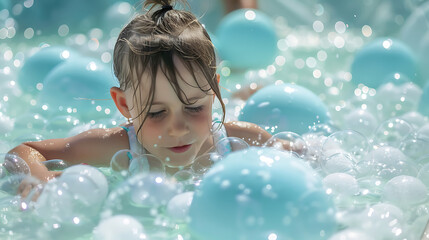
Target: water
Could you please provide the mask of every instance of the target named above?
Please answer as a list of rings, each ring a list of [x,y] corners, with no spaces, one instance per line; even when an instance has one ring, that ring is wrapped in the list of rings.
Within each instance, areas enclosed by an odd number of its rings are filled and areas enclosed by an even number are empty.
[[[266,67],[252,61],[252,69],[237,70],[234,63],[219,62],[220,83],[227,109],[227,121],[240,119],[245,101],[230,96],[241,89],[244,96],[266,85],[296,84],[313,92],[330,114],[316,119],[292,107],[303,106],[313,107],[314,101],[308,102],[297,97],[288,96],[295,105],[269,109],[270,113],[255,117],[258,121],[269,114],[268,124],[263,124],[267,131],[279,134],[265,145],[274,145],[282,139],[305,147],[305,151],[295,153],[319,175],[325,185],[325,191],[335,204],[336,235],[331,238],[366,239],[419,239],[429,218],[428,185],[428,110],[426,98],[429,92],[425,85],[429,75],[425,66],[428,48],[427,21],[421,13],[429,11],[427,1],[409,1],[405,4],[387,1],[353,2],[356,12],[336,1],[319,2],[315,0],[282,2],[278,0],[269,5],[259,0],[260,8],[275,19],[266,31],[277,31],[277,52],[273,57],[263,44],[248,47],[246,54],[235,55],[250,58],[262,51],[264,60],[272,56],[272,64]],[[132,15],[133,7],[140,8],[135,2],[94,1],[94,5],[81,8],[85,3],[60,2],[55,8],[63,15],[51,15],[53,7],[42,1],[21,1],[14,3],[0,0],[0,153],[5,153],[20,142],[70,136],[92,128],[108,128],[126,122],[109,99],[108,88],[115,85],[111,67],[113,46],[120,28]],[[106,231],[112,231],[111,236],[125,236],[129,239],[193,239],[188,225],[190,201],[212,165],[220,161],[231,152],[225,143],[234,144],[244,149],[248,146],[235,139],[228,139],[218,144],[218,151],[199,157],[191,168],[182,170],[170,178],[163,174],[164,166],[148,156],[137,161],[130,170],[123,167],[122,157],[128,152],[117,153],[111,167],[98,168],[102,175],[94,176],[77,174],[46,185],[44,196],[36,203],[30,200],[42,190],[37,186],[25,200],[13,195],[24,175],[11,175],[6,169],[7,161],[0,169],[0,239],[104,239]],[[218,37],[214,26],[220,22],[216,14],[201,19],[208,26],[217,50],[221,52],[226,36]],[[80,73],[70,82],[57,80],[68,71]],[[295,128],[287,123],[302,123],[301,117],[312,124],[306,133],[301,125]],[[273,102],[258,97],[256,106],[263,108],[273,106]],[[17,173],[27,171],[19,159],[12,157]],[[67,164],[55,159],[49,166],[57,170],[63,169]],[[243,11],[247,22],[260,16],[258,12]],[[244,221],[242,227],[258,223],[259,219],[235,217]],[[223,179],[219,185],[226,189],[231,186],[231,179]],[[264,196],[275,196],[276,192],[264,186]],[[271,231],[265,239],[284,239]],[[288,86],[286,94],[304,90]],[[196,1],[189,1],[197,13],[201,10]],[[220,115],[220,105],[214,105],[214,115]],[[371,12],[387,8],[391,10],[382,14]],[[298,117],[275,125],[274,121],[283,121],[291,116]],[[55,67],[66,61],[66,65],[52,73]],[[249,174],[249,169],[241,169],[240,174]],[[249,188],[239,185],[240,191],[246,192]],[[286,12],[293,13],[294,19],[288,19]],[[240,207],[257,206],[263,201]],[[97,185],[105,179],[108,186]],[[148,175],[148,169],[160,175]],[[248,22],[240,27],[247,30]],[[282,222],[291,224],[289,217]],[[258,212],[260,217],[271,217]],[[261,179],[271,176],[260,174]],[[33,178],[30,183],[39,185]],[[321,239],[330,238],[322,234]],[[122,223],[124,227],[114,228]],[[35,56],[44,51],[45,55]]]

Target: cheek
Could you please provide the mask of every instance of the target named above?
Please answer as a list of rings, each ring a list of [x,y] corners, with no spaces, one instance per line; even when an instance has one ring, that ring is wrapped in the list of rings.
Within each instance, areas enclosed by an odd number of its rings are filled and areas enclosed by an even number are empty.
[[[162,127],[158,124],[152,121],[148,120],[147,120],[142,127],[141,132],[139,135],[140,142],[144,145],[151,145],[159,143],[160,140],[159,136],[162,136]]]

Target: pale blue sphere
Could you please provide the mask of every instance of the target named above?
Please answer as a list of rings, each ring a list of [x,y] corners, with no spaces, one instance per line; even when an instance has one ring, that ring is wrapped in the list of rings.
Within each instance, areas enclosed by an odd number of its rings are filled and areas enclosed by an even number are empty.
[[[301,86],[290,84],[283,84],[279,85],[270,85],[258,91],[249,98],[238,117],[238,120],[250,122],[254,123],[272,133],[276,133],[286,131],[294,132],[298,134],[302,134],[308,132],[310,127],[319,124],[330,123],[331,119],[327,108],[320,98],[311,91]]]
[[[39,103],[47,107],[49,112],[53,114],[70,113],[70,108],[74,114],[76,111],[78,115],[82,120],[89,120],[96,116],[107,116],[112,113],[116,108],[110,96],[110,88],[118,85],[113,73],[110,69],[101,63],[94,59],[81,57],[62,63],[52,70],[43,82],[43,89],[39,96]]]
[[[228,61],[233,68],[245,69],[252,68],[263,68],[273,63],[278,52],[277,45],[278,38],[276,32],[273,21],[264,13],[254,9],[241,9],[232,12],[225,16],[219,25],[216,34],[219,44],[219,51],[221,59]]]
[[[218,163],[206,174],[194,196],[190,209],[190,230],[199,239],[213,240],[262,239],[326,239],[336,231],[335,211],[333,203],[323,188],[321,179],[312,168],[300,159],[288,153],[271,148],[259,148],[253,147],[242,151],[231,153],[223,160]]]
[[[380,38],[370,43],[357,52],[351,67],[352,81],[356,84],[364,84],[369,87],[373,88],[377,88],[384,82],[386,78],[395,73],[400,73],[408,77],[412,81],[418,85],[422,85],[418,64],[416,58],[411,49],[399,40],[386,38]]]
[[[66,47],[60,46],[53,46],[49,47],[43,48],[25,60],[24,64],[18,74],[18,83],[21,89],[25,92],[34,94],[38,92],[37,84],[43,83],[43,82],[48,73],[58,65],[68,60],[78,56],[76,52]]]

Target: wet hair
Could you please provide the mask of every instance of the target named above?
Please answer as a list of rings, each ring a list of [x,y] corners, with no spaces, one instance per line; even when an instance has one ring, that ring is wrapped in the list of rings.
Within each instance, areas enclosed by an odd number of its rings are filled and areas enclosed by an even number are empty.
[[[150,86],[144,86],[150,89],[146,106],[138,106],[139,117],[144,114],[143,120],[137,132],[140,131],[147,117],[144,113],[150,111],[154,99],[156,78],[158,68],[164,73],[181,102],[187,105],[193,104],[179,86],[177,76],[178,72],[173,61],[173,56],[177,56],[196,80],[195,68],[199,69],[207,80],[207,84],[200,85],[199,81],[195,81],[200,89],[206,93],[212,90],[220,102],[223,110],[222,122],[224,122],[225,114],[225,106],[222,100],[216,74],[216,58],[213,44],[206,30],[193,14],[187,11],[174,9],[172,0],[147,0],[142,7],[148,9],[144,14],[136,16],[133,20],[124,27],[120,33],[114,48],[113,64],[114,72],[119,81],[121,90],[125,90],[131,87],[134,91],[133,97],[139,102],[143,102],[142,96],[137,96],[143,73],[147,73],[151,80]]]

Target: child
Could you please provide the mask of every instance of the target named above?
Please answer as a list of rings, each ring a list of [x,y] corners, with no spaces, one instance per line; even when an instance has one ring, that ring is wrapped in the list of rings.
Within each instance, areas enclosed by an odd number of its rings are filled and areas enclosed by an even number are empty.
[[[146,14],[135,17],[121,32],[114,48],[114,72],[120,83],[120,87],[112,87],[110,93],[119,111],[130,121],[123,126],[109,129],[92,129],[72,137],[23,143],[9,151],[25,160],[30,168],[31,175],[45,182],[62,173],[49,171],[41,162],[52,159],[62,159],[71,165],[84,163],[96,166],[109,166],[112,156],[121,149],[129,149],[138,154],[150,153],[159,158],[166,166],[166,173],[173,174],[181,167],[189,166],[195,158],[210,151],[215,145],[214,131],[226,131],[226,135],[240,138],[252,145],[261,145],[272,136],[255,124],[243,122],[227,122],[219,129],[212,127],[212,105],[216,97],[225,111],[219,88],[219,77],[216,73],[216,61],[214,48],[209,36],[204,28],[190,12],[172,9],[171,0],[147,0],[143,7],[152,7]]]

